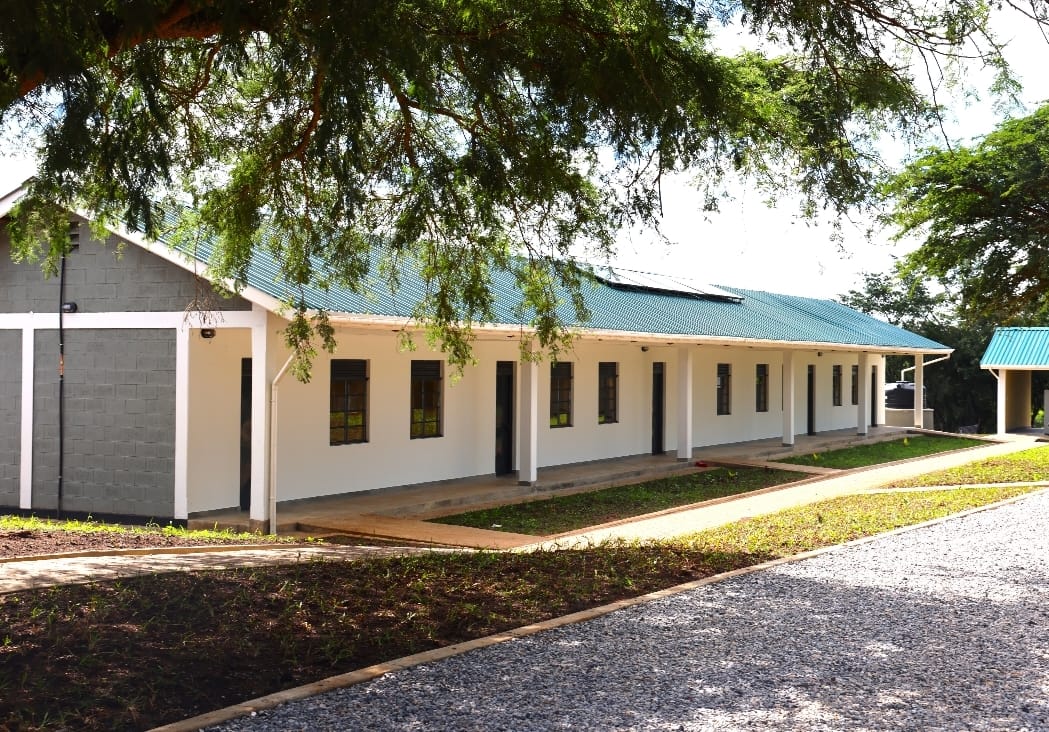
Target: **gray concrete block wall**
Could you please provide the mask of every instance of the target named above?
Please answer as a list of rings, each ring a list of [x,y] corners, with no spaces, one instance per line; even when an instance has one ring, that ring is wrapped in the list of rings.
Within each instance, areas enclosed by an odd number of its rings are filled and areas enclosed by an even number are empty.
[[[65,336],[65,464],[63,509],[67,510],[169,518],[174,514],[175,331],[170,329],[94,330],[67,330]],[[33,508],[52,509],[57,505],[58,387],[58,331],[36,331]]]
[[[20,477],[21,402],[22,351],[21,344],[22,335],[21,331],[0,331],[0,506],[17,507],[19,503]]]
[[[183,311],[197,298],[208,308],[216,310],[250,310],[251,304],[239,297],[224,298],[216,294],[209,284],[181,267],[146,251],[135,245],[126,243],[121,248],[119,239],[111,237],[105,243],[92,239],[88,225],[83,222],[80,227],[80,248],[66,258],[66,301],[77,302],[78,312],[150,312]],[[39,263],[15,263],[11,259],[6,227],[0,227],[0,312],[56,312],[60,304],[58,277],[44,279]]]

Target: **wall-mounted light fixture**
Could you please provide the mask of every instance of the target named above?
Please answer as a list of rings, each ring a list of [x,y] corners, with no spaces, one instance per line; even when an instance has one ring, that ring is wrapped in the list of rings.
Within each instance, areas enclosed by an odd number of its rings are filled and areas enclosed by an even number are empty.
[[[200,331],[200,336],[204,339],[210,339],[214,338],[216,334],[216,330],[213,328],[202,328]]]
[[[78,307],[76,302],[63,302],[61,308],[63,313],[68,314],[76,313],[78,311]]]
[[[648,352],[649,348],[648,346],[641,346],[641,351],[644,352]]]

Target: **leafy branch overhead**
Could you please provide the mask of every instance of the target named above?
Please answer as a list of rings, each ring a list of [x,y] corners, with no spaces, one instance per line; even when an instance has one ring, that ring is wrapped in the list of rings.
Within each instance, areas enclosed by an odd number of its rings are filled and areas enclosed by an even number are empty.
[[[39,172],[13,218],[15,253],[54,264],[65,243],[59,207],[76,206],[156,235],[165,233],[155,203],[168,199],[192,203],[194,225],[217,244],[211,263],[214,276],[242,282],[251,250],[263,246],[274,255],[288,284],[287,303],[297,319],[287,334],[307,374],[313,338],[328,342],[327,320],[312,321],[300,290],[334,284],[360,288],[369,269],[393,281],[401,264],[419,269],[429,287],[414,314],[459,366],[470,360],[471,323],[491,319],[494,300],[490,277],[494,267],[512,270],[520,286],[522,323],[545,348],[556,347],[567,330],[559,306],[579,304],[580,271],[565,263],[572,255],[610,256],[617,232],[627,225],[658,225],[660,179],[667,171],[694,170],[707,200],[715,200],[727,173],[740,174],[773,190],[787,180],[813,208],[822,203],[840,211],[864,202],[879,168],[870,140],[883,130],[918,131],[934,117],[934,102],[921,95],[914,77],[957,57],[972,56],[1003,69],[997,44],[987,32],[989,7],[981,0],[863,2],[859,0],[696,2],[685,0],[310,0],[131,0],[127,2],[10,0],[0,27],[0,121],[39,156]],[[728,56],[711,40],[714,30],[729,23],[770,42],[780,56],[747,51]],[[1043,7],[1033,1],[1025,10],[1036,17]]]

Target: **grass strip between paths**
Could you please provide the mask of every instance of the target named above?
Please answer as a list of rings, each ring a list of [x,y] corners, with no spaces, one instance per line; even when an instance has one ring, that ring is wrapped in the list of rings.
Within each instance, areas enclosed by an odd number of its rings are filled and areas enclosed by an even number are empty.
[[[793,456],[777,460],[783,463],[841,469],[858,468],[971,447],[988,445],[986,441],[957,437],[948,437],[933,435],[913,435],[896,440],[863,444],[826,452]]]
[[[541,536],[549,536],[674,507],[745,493],[802,479],[808,476],[789,471],[758,468],[718,468],[710,470],[633,484],[462,513],[430,520],[435,522]]]
[[[0,597],[0,729],[139,729],[165,723],[336,674],[433,648],[468,640],[779,557],[943,516],[1027,492],[1026,488],[975,488],[921,493],[897,492],[835,499],[671,541],[648,544],[612,543],[581,550],[516,553],[429,554],[344,563],[326,562],[194,574],[179,573],[16,593]]]
[[[969,485],[995,483],[1049,481],[1049,447],[1044,446],[978,461],[954,468],[929,473],[893,483],[893,487],[912,487],[954,485]]]

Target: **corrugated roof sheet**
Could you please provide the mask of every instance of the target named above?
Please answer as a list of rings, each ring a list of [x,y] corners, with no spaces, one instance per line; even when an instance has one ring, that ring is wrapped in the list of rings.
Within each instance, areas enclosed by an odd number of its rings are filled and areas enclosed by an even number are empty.
[[[583,328],[673,336],[691,336],[892,348],[927,351],[949,351],[949,347],[830,301],[728,287],[710,288],[715,295],[676,293],[596,281],[583,284],[583,297],[592,317],[585,323],[573,323],[575,314],[566,296],[559,313],[564,321]],[[399,286],[394,293],[373,270],[356,291],[334,286],[324,289],[313,286],[293,289],[282,279],[278,265],[266,250],[256,248],[246,274],[247,284],[277,299],[304,300],[307,307],[336,313],[404,317],[410,317],[427,288],[419,273],[406,266],[400,271]],[[504,270],[492,271],[492,286],[495,297],[494,318],[496,324],[519,325],[528,320],[515,312],[522,296],[511,273]],[[182,252],[206,264],[213,250],[210,242],[198,241],[194,252],[178,246]]]
[[[981,360],[981,368],[1011,367],[1049,368],[1049,327],[998,327],[995,331]]]

